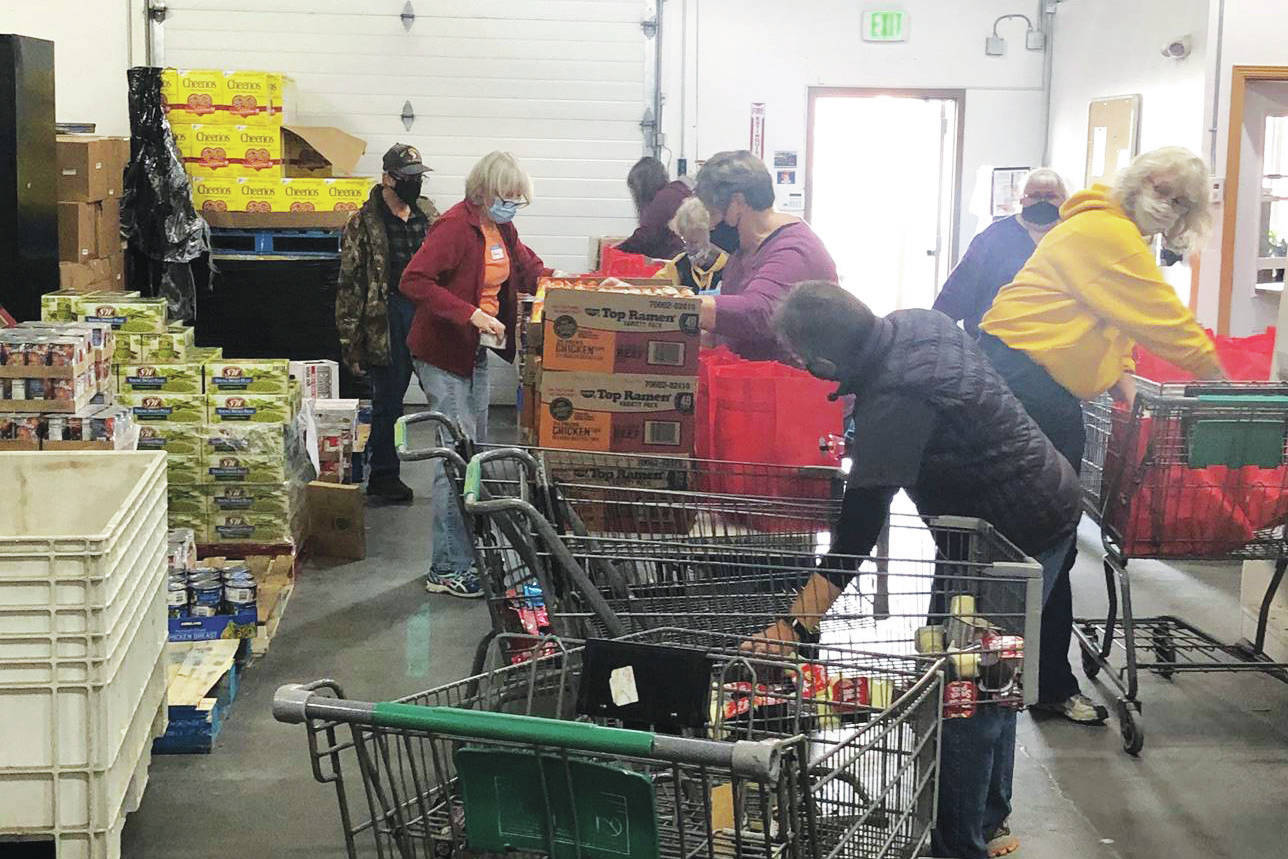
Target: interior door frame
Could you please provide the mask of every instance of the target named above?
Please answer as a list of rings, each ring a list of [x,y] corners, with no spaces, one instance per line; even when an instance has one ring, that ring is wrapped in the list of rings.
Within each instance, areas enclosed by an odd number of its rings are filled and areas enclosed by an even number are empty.
[[[963,179],[962,175],[965,116],[965,89],[937,89],[870,87],[810,86],[808,90],[805,190],[805,220],[811,220],[813,191],[816,100],[820,98],[841,97],[868,98],[880,96],[944,100],[953,100],[956,104],[956,126],[954,184],[948,241],[949,263],[945,268],[949,271],[958,259],[958,247]]]
[[[1234,65],[1232,69],[1225,175],[1223,189],[1217,330],[1218,335],[1228,336],[1229,332],[1233,298],[1238,194],[1242,155],[1242,134],[1245,117],[1245,100],[1248,83],[1252,81],[1288,81],[1288,66]],[[1197,304],[1197,290],[1192,288],[1191,308]]]

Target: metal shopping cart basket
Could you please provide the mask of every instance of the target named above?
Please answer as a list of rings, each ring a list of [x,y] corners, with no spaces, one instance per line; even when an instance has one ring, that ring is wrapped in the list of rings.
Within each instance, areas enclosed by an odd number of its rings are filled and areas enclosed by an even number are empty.
[[[1181,672],[1261,672],[1288,683],[1288,664],[1275,662],[1263,652],[1271,604],[1288,567],[1288,491],[1288,460],[1285,456],[1285,434],[1288,429],[1288,387],[1274,383],[1157,383],[1138,378],[1136,400],[1131,407],[1102,398],[1084,407],[1088,437],[1083,469],[1084,501],[1101,527],[1108,609],[1105,619],[1077,619],[1074,632],[1082,649],[1083,668],[1089,679],[1114,666],[1110,657],[1122,659],[1121,666],[1105,674],[1121,693],[1116,707],[1125,751],[1137,754],[1144,744],[1138,676],[1143,669],[1168,679]],[[1261,605],[1254,639],[1229,644],[1177,616],[1134,616],[1128,561],[1134,558],[1209,560],[1266,560],[1275,567]]]
[[[476,523],[503,521],[512,542],[505,546],[480,546],[481,568],[503,578],[490,589],[530,594],[543,626],[567,637],[618,636],[657,627],[678,627],[754,636],[787,615],[802,586],[824,566],[850,579],[842,594],[821,619],[822,643],[902,655],[950,655],[955,674],[952,680],[977,687],[979,700],[1016,706],[1036,701],[1042,583],[1041,568],[985,523],[960,517],[892,517],[889,554],[881,559],[826,554],[826,544],[767,544],[732,540],[668,540],[560,535],[528,499],[484,493],[483,467],[501,451],[478,454],[468,465],[463,503]],[[974,695],[958,685],[953,694]]]
[[[939,661],[827,649],[811,661],[750,655],[742,649],[747,639],[713,633],[657,629],[625,640],[551,641],[552,653],[386,704],[347,701],[335,681],[283,686],[274,699],[277,720],[306,725],[314,778],[334,785],[348,855],[405,858],[507,852],[554,857],[913,857],[921,854],[933,825],[937,784],[942,674]],[[835,688],[862,685],[867,697],[836,701]]]

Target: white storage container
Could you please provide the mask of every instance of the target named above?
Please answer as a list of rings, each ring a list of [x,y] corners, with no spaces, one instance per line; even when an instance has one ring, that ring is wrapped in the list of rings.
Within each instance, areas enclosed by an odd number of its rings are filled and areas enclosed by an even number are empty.
[[[165,701],[165,669],[162,654],[166,637],[166,464],[162,452],[0,453],[0,482],[11,503],[0,504],[0,712],[5,714],[4,742],[0,748],[0,845],[11,835],[56,838],[59,859],[105,859],[119,855],[119,831],[125,813],[136,806],[146,774],[157,717]]]

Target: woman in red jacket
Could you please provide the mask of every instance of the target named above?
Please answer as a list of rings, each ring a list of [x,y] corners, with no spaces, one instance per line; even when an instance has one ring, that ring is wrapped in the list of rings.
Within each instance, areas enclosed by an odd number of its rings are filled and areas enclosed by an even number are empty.
[[[510,153],[492,152],[476,163],[466,180],[466,197],[431,225],[422,245],[403,272],[399,290],[417,305],[407,343],[430,408],[457,419],[467,434],[478,443],[486,440],[489,396],[488,369],[489,349],[511,363],[515,355],[517,294],[535,292],[537,278],[547,271],[539,257],[520,241],[511,219],[531,198],[531,181]],[[482,594],[473,566],[474,552],[450,483],[441,465],[436,463],[433,490],[433,553],[426,590],[473,598]]]

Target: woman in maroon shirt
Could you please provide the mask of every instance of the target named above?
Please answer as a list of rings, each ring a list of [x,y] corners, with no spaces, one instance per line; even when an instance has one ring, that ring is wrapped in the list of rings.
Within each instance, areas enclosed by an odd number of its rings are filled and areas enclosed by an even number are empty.
[[[521,242],[511,221],[518,209],[529,204],[532,182],[509,153],[492,152],[475,165],[466,181],[466,198],[431,224],[423,244],[405,269],[398,289],[417,305],[407,342],[430,409],[457,419],[468,436],[479,442],[486,440],[489,397],[488,368],[489,349],[512,363],[515,354],[517,294],[534,292],[538,277],[547,272],[541,259]],[[436,463],[433,490],[433,554],[426,589],[464,597],[482,596],[476,575],[472,571],[474,552],[450,483],[440,463]]]
[[[796,283],[813,280],[838,281],[835,265],[823,243],[803,219],[773,211],[774,195],[772,177],[762,161],[748,151],[719,152],[706,162],[697,175],[694,193],[710,212],[713,241],[732,255],[725,267],[719,296],[702,296],[700,324],[742,357],[754,360],[774,360],[790,363],[793,359],[773,330],[772,320],[777,307]]]
[[[643,157],[633,166],[627,177],[627,183],[639,214],[639,227],[629,238],[617,246],[618,250],[628,253],[635,253],[658,259],[672,259],[684,249],[682,239],[668,227],[679,206],[692,192],[682,180],[670,181],[665,167],[657,158]]]

